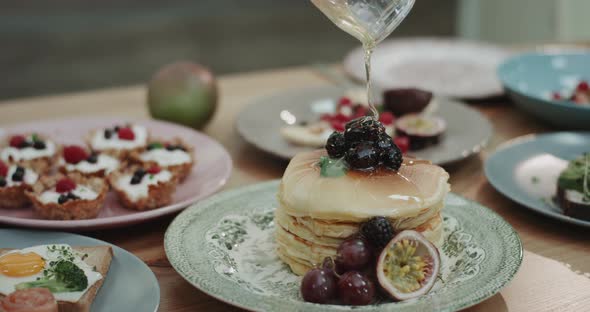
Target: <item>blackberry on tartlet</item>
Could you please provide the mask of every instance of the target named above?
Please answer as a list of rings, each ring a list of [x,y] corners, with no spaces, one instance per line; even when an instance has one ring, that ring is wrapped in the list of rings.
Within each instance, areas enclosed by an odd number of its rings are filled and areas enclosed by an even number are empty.
[[[168,170],[157,166],[145,167],[134,165],[124,170],[113,173],[109,178],[110,183],[114,192],[116,193],[120,203],[127,208],[141,211],[155,209],[170,204],[178,182],[178,177]]]
[[[85,176],[92,177],[105,177],[117,169],[118,169],[121,163],[117,158],[104,153],[90,151],[81,146],[75,145],[69,145],[63,147],[60,160],[59,161],[59,171],[64,174],[73,173],[78,173]]]
[[[46,174],[51,170],[53,164],[56,159],[58,146],[52,141],[41,134],[35,133],[30,134],[17,134],[8,136],[0,146],[0,160],[8,164],[14,164],[29,168],[40,174]]]
[[[52,176],[44,176],[33,186],[32,190],[26,193],[29,198],[33,203],[36,213],[45,219],[58,220],[79,220],[96,218],[104,204],[108,190],[108,185],[104,179],[96,177],[86,177],[78,173],[71,173],[67,175],[59,174]]]
[[[23,208],[31,204],[25,192],[31,189],[32,185],[38,180],[38,174],[31,169],[14,164],[10,165],[0,161],[0,208],[11,209],[16,209]]]
[[[138,124],[119,124],[106,128],[93,130],[87,137],[86,141],[90,149],[94,151],[104,153],[120,159],[121,161],[125,161],[131,152],[141,150],[145,148],[149,139],[149,132],[147,128]]]

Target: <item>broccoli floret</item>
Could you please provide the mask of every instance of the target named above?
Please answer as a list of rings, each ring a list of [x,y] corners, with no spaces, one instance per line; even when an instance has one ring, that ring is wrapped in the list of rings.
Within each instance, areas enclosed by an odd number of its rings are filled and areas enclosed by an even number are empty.
[[[73,292],[86,290],[88,284],[88,280],[83,270],[81,269],[71,261],[60,260],[48,270],[44,277],[35,281],[21,283],[16,285],[16,290],[40,287],[43,288],[48,288],[53,293]]]

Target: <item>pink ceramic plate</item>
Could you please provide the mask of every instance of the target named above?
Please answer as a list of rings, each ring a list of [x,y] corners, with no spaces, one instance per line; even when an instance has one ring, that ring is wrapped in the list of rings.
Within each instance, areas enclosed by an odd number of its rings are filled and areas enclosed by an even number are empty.
[[[4,129],[6,136],[12,133],[35,132],[48,136],[60,144],[83,144],[83,136],[92,129],[111,127],[116,124],[132,121],[146,126],[153,137],[164,138],[180,137],[189,144],[195,147],[195,155],[196,163],[191,173],[183,183],[178,186],[171,205],[150,211],[140,212],[126,209],[119,204],[114,194],[108,193],[105,205],[97,218],[88,220],[61,221],[45,220],[36,216],[32,208],[27,208],[15,210],[0,209],[0,223],[27,227],[78,230],[93,230],[126,226],[146,221],[184,209],[189,205],[209,196],[219,190],[226,182],[230,175],[232,167],[232,161],[227,151],[218,143],[209,137],[189,128],[165,122],[150,120],[132,120],[121,118],[82,118],[25,123]]]

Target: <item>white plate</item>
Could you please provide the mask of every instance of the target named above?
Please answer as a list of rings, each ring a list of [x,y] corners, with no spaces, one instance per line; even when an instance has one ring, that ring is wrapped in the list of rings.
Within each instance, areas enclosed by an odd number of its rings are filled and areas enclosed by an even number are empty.
[[[372,62],[372,78],[376,86],[383,88],[415,87],[431,91],[438,95],[469,99],[479,99],[497,96],[503,94],[502,86],[496,76],[496,68],[510,54],[505,50],[491,44],[450,39],[441,39],[425,38],[419,39],[387,40],[378,45],[373,55]],[[360,46],[348,54],[344,61],[344,69],[357,80],[365,81],[364,52]]]

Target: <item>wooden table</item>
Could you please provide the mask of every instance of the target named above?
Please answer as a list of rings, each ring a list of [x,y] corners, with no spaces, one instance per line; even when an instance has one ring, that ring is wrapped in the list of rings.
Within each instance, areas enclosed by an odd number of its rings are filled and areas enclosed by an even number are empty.
[[[483,161],[497,145],[509,139],[526,134],[543,132],[551,130],[517,110],[505,100],[499,100],[494,103],[487,102],[471,104],[492,121],[495,128],[495,134],[488,147],[479,155],[446,168],[451,175],[451,182],[453,191],[493,209],[507,220],[518,231],[526,250],[570,264],[575,269],[590,273],[590,231],[537,215],[517,205],[501,195],[486,181],[482,168]],[[234,171],[225,189],[232,188],[261,181],[280,178],[287,163],[269,156],[245,143],[234,131],[234,118],[244,106],[256,98],[295,88],[326,85],[331,83],[309,68],[292,68],[279,70],[223,76],[219,79],[221,97],[219,108],[214,119],[204,132],[222,143],[229,151],[234,161]],[[161,291],[161,311],[232,311],[237,309],[220,302],[195,289],[182,279],[170,266],[166,259],[163,244],[163,235],[173,216],[130,228],[100,231],[84,234],[113,243],[133,253],[149,264],[159,280]],[[146,89],[142,86],[135,86],[63,95],[15,100],[0,103],[0,125],[4,126],[20,122],[63,117],[97,115],[114,115],[134,117],[148,117],[145,102]],[[485,303],[472,309],[494,311],[490,304]]]

